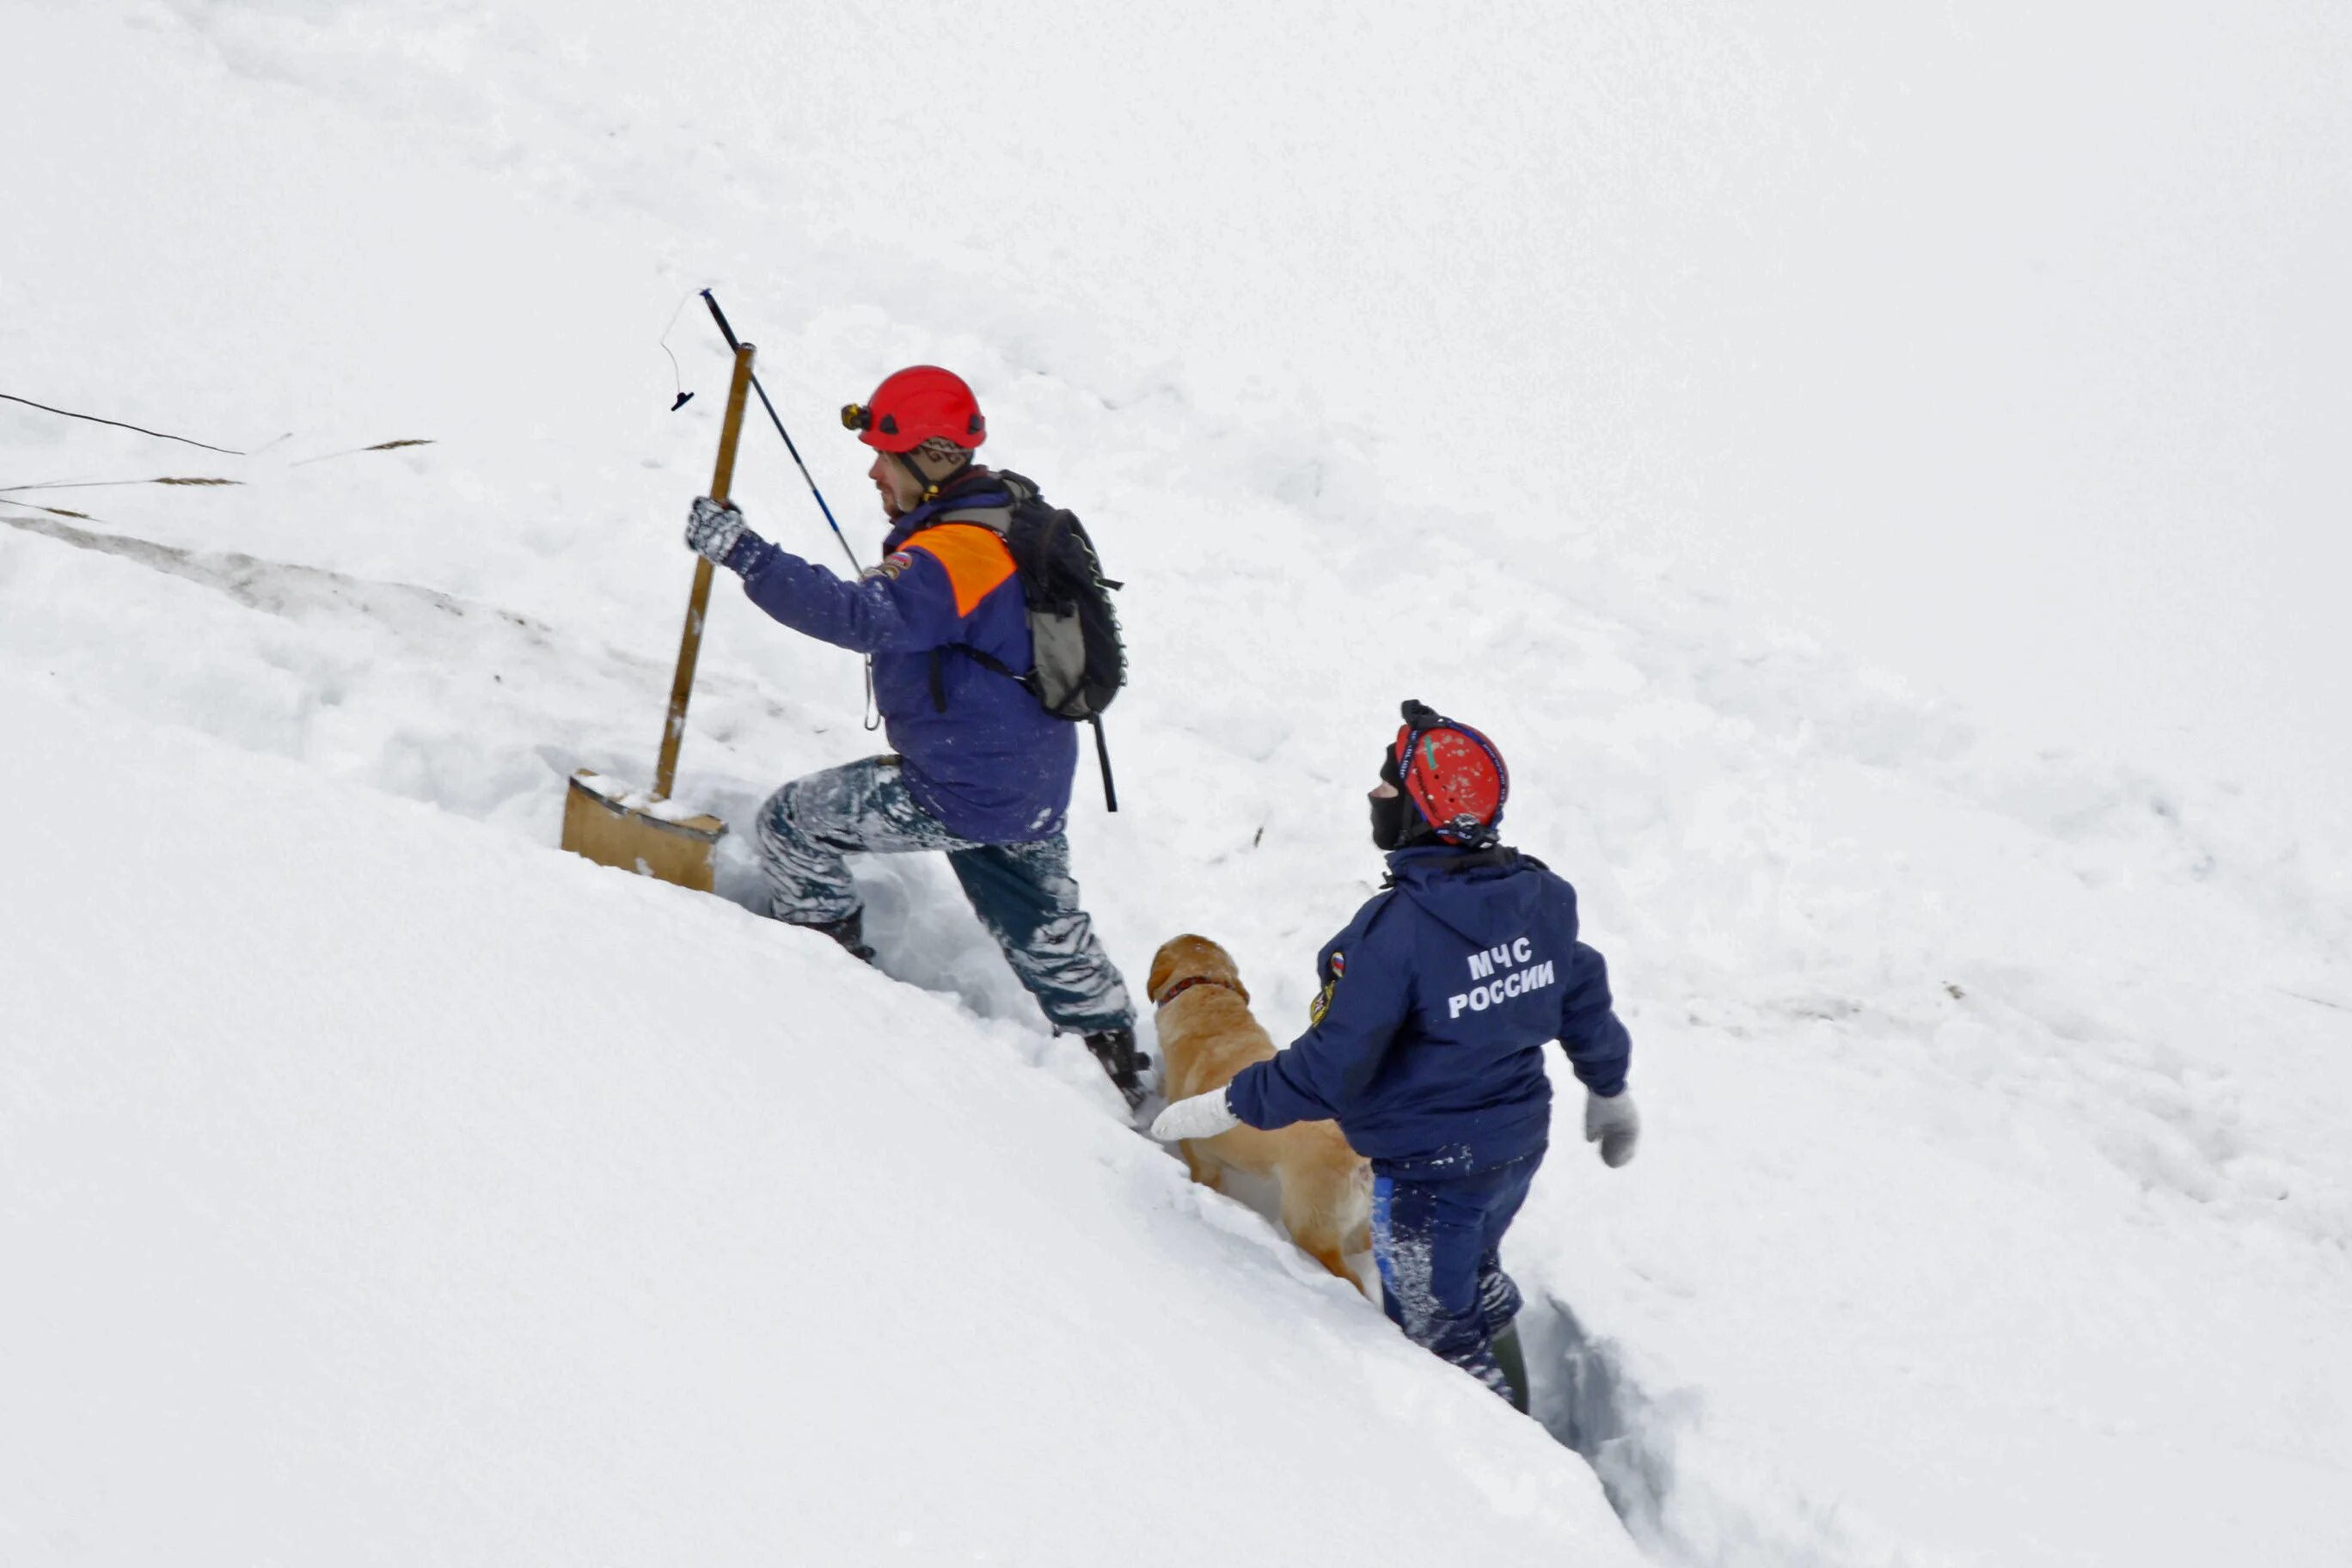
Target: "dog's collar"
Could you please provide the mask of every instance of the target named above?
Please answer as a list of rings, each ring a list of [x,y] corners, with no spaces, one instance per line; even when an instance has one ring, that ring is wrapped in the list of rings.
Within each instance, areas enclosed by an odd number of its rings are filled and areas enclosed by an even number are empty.
[[[1241,994],[1238,987],[1227,982],[1211,976],[1197,975],[1186,978],[1169,989],[1157,1002],[1155,1009],[1164,1009],[1181,994],[1192,987],[1202,985],[1214,985]]]

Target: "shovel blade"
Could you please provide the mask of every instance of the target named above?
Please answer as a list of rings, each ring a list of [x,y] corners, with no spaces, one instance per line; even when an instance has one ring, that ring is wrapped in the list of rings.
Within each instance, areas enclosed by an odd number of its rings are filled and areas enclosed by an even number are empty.
[[[688,812],[667,801],[656,801],[622,782],[583,768],[572,776],[567,791],[562,847],[595,862],[708,893],[714,888],[716,847],[727,825],[716,816]]]

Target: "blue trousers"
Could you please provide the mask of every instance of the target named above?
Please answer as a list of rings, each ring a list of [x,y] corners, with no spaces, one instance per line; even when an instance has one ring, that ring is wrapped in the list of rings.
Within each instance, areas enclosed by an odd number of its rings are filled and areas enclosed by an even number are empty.
[[[1499,1249],[1505,1233],[1521,1206],[1544,1154],[1540,1152],[1478,1174],[1435,1181],[1375,1175],[1371,1229],[1375,1259],[1383,1284],[1385,1310],[1411,1341],[1469,1372],[1507,1400],[1511,1392],[1493,1350],[1493,1338],[1511,1324],[1521,1306],[1520,1291],[1500,1267]]]
[[[897,757],[866,759],[793,781],[777,789],[759,812],[757,836],[773,918],[800,924],[832,923],[862,907],[845,860],[846,854],[943,850],[976,913],[1057,1031],[1083,1034],[1132,1026],[1135,1016],[1127,989],[1080,908],[1065,836],[1012,844],[980,844],[957,837],[911,796]]]

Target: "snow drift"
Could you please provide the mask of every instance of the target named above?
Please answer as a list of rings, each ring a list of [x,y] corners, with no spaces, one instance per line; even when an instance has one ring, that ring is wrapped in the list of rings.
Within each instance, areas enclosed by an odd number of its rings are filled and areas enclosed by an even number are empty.
[[[1590,1472],[1475,1388],[1402,1343],[1372,1307],[1187,1180],[1180,1167],[948,1003],[872,974],[822,942],[734,910],[186,733],[151,728],[12,675],[0,688],[0,722],[26,747],[0,793],[14,835],[0,921],[9,1048],[0,1056],[0,1171],[11,1287],[0,1299],[0,1337],[16,1349],[0,1381],[0,1538],[11,1561],[1170,1562],[1447,1555],[1635,1563]]]

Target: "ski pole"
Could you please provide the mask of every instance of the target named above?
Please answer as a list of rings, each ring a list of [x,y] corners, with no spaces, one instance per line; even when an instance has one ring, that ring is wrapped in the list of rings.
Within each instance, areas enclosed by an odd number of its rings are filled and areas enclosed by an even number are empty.
[[[847,555],[854,572],[863,571],[853,549],[849,546],[766,393],[755,373],[751,378],[751,384],[808,485],[824,516]],[[707,289],[700,292],[730,349],[740,350],[740,343],[712,291]]]

